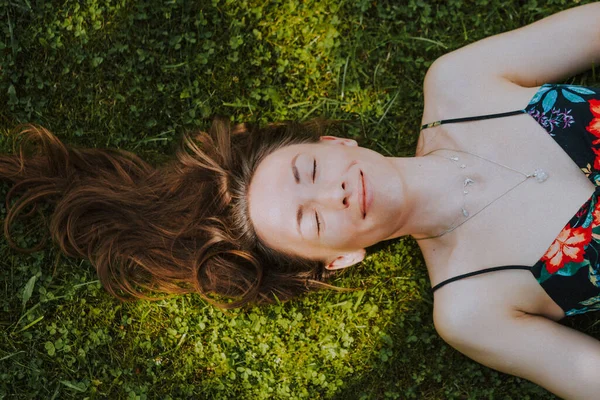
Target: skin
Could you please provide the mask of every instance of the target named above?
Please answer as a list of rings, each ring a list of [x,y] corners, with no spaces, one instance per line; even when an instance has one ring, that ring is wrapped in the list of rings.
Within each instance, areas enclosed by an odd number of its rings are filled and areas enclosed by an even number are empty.
[[[257,234],[263,241],[276,250],[295,255],[308,255],[313,259],[323,261],[329,269],[345,268],[363,260],[365,248],[381,241],[417,232],[439,231],[455,218],[455,211],[463,198],[459,195],[455,196],[454,201],[445,201],[443,205],[437,204],[438,190],[447,186],[450,180],[454,185],[461,179],[444,172],[444,160],[432,157],[400,158],[386,157],[369,149],[360,147],[354,140],[325,136],[319,143],[299,144],[281,148],[267,156],[257,169],[251,183],[248,195],[250,216]],[[439,211],[433,215],[429,210],[434,207]],[[298,218],[300,209],[302,217]]]
[[[498,265],[532,265],[543,255],[567,221],[589,197],[595,189],[570,158],[529,115],[506,118],[440,126],[422,131],[414,158],[388,158],[357,146],[354,141],[328,137],[316,144],[290,146],[270,154],[259,166],[249,188],[249,213],[258,235],[266,244],[284,252],[311,257],[334,269],[350,266],[364,258],[364,248],[383,240],[409,234],[417,238],[437,234],[451,226],[463,201],[460,183],[465,176],[442,155],[423,156],[433,150],[447,148],[468,151],[511,168],[461,154],[468,172],[477,182],[469,196],[469,208],[483,211],[457,229],[436,239],[419,241],[432,285],[454,276]],[[529,271],[509,270],[480,275],[447,285],[434,293],[434,324],[441,337],[462,353],[486,366],[531,380],[563,398],[596,399],[600,390],[600,341],[557,323],[565,314],[544,291]],[[543,83],[561,80],[600,63],[600,2],[570,9],[522,28],[476,42],[437,59],[425,77],[423,123],[450,118],[510,111],[523,108]],[[551,177],[543,185],[528,181],[505,194],[523,179],[516,171],[527,172],[544,167]],[[365,176],[371,201],[364,218],[360,207],[361,173]],[[296,227],[297,209],[304,209],[300,232]],[[300,182],[296,181],[290,164],[295,156]],[[317,236],[316,213],[323,227]],[[318,167],[314,182],[312,176],[315,159]]]
[[[313,259],[332,261],[342,254],[346,254],[357,262],[362,260],[363,248],[374,243],[381,238],[394,235],[395,226],[375,224],[383,215],[401,211],[390,198],[401,195],[400,185],[394,185],[394,189],[377,196],[377,207],[371,207],[364,216],[360,205],[365,179],[369,188],[381,188],[385,176],[397,176],[394,166],[378,153],[357,146],[355,141],[347,139],[329,138],[317,144],[302,144],[285,147],[269,155],[258,167],[249,190],[250,214],[259,237],[277,250],[295,254],[310,254]]]

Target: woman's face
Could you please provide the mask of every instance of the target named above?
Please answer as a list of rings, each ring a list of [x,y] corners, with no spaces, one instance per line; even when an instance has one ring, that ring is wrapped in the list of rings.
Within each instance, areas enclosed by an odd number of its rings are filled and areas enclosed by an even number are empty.
[[[266,245],[276,250],[311,259],[323,261],[327,264],[337,260],[333,268],[339,268],[363,260],[364,248],[391,237],[398,228],[394,224],[395,217],[400,213],[399,201],[402,197],[401,185],[397,171],[387,158],[369,149],[358,147],[354,140],[329,137],[323,137],[319,143],[299,144],[287,146],[273,152],[260,163],[250,184],[248,196],[250,218],[257,234]]]

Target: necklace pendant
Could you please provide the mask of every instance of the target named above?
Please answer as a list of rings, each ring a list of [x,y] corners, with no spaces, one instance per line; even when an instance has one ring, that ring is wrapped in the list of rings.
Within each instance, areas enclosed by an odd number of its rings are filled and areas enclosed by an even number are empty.
[[[470,214],[469,213],[463,206],[462,211],[462,213],[465,218],[468,218]]]
[[[465,178],[464,183],[464,187],[466,187],[474,183],[474,180],[473,180],[469,178]]]
[[[547,172],[542,169],[539,169],[539,168],[535,170],[532,176],[535,178],[536,182],[541,183],[542,183],[547,180],[549,176]]]

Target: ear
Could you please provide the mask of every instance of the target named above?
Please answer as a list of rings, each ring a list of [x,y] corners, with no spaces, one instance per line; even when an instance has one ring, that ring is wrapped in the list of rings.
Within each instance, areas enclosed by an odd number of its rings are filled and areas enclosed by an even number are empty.
[[[329,270],[336,270],[346,268],[351,266],[360,262],[364,259],[366,253],[365,249],[361,249],[353,252],[347,253],[337,257],[326,265],[325,268]]]
[[[320,141],[329,143],[334,144],[339,144],[353,147],[358,146],[357,142],[353,139],[345,138],[341,138],[333,136],[320,136]]]

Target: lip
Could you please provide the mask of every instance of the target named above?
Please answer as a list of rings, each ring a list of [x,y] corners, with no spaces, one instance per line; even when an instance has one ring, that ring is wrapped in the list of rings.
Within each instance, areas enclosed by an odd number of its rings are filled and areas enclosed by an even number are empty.
[[[359,203],[361,214],[363,219],[366,218],[366,214],[368,206],[366,199],[367,198],[366,193],[366,186],[364,174],[361,169],[360,171],[359,169],[360,175],[360,184],[359,199]]]
[[[373,193],[370,187],[370,184],[368,179],[365,175],[361,169],[360,173],[361,177],[361,192],[362,192],[360,197],[361,201],[361,209],[364,220],[368,212],[373,201]]]

